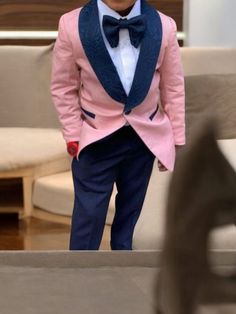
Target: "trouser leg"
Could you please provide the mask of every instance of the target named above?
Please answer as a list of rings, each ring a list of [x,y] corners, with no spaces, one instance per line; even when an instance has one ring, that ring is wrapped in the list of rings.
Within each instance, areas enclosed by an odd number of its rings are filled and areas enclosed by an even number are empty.
[[[92,144],[84,149],[80,155],[79,162],[74,158],[72,164],[72,168],[75,196],[74,208],[72,218],[72,223],[70,245],[70,250],[96,250],[99,248],[104,228],[107,211],[114,182],[116,181],[118,192],[116,199],[116,211],[111,231],[111,245],[112,249],[132,249],[132,238],[135,225],[140,214],[147,188],[153,165],[154,156],[144,144],[131,127],[124,127],[103,140]]]
[[[141,212],[148,185],[152,170],[155,157],[138,137],[134,135],[135,137],[131,143],[130,149],[125,158],[120,165],[116,183],[118,192],[116,196],[116,211],[111,231],[111,248],[114,250],[132,250],[132,241],[134,228]]]
[[[70,245],[70,250],[98,250],[99,248],[103,233],[108,206],[112,191],[115,178],[115,168],[108,163],[98,162],[93,157],[94,151],[90,149],[81,154],[79,161],[74,158],[72,162],[72,168],[74,187],[75,196],[71,230]]]

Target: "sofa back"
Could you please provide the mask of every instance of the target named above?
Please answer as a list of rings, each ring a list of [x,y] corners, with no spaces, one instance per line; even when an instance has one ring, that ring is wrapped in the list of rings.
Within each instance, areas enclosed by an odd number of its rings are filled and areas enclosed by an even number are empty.
[[[59,124],[50,94],[51,61],[52,55],[53,45],[48,46],[37,46],[33,47],[25,46],[0,46],[0,126],[5,127],[35,127],[58,128]],[[186,91],[186,116],[187,138],[191,136],[193,126],[199,122],[204,116],[211,115],[216,115],[220,117],[220,133],[219,138],[236,138],[236,59],[236,49],[224,48],[199,48],[183,47],[181,52],[185,75]]]
[[[215,116],[218,120],[218,130],[219,128],[218,138],[223,139],[236,138],[236,49],[226,48],[195,48],[185,47],[181,49],[182,60],[184,68],[185,78],[186,102],[186,128],[187,142],[190,141],[197,127],[202,120],[210,116]]]
[[[48,46],[37,47],[21,46],[0,46],[0,105],[0,127],[33,127],[54,128],[58,128],[59,124],[55,110],[53,106],[50,93],[51,60],[53,45]]]
[[[229,48],[195,47],[181,47],[181,55],[184,69],[185,76],[200,75],[207,74],[236,74],[236,48]]]

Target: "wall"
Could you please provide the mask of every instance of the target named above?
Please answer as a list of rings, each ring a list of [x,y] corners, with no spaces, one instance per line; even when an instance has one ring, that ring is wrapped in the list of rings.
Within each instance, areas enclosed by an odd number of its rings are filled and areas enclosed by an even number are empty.
[[[190,46],[215,46],[236,47],[236,19],[235,15],[236,9],[236,0],[184,0],[184,31],[186,35],[185,45]]]
[[[59,17],[64,13],[69,11],[86,3],[86,0],[10,0],[0,0],[0,31],[7,30],[45,30],[57,30]],[[179,32],[182,30],[183,0],[149,0],[148,2],[164,13],[171,16],[176,20]],[[32,40],[14,40],[4,39],[0,40],[0,44],[45,44],[50,42],[47,40],[40,40],[36,41]]]

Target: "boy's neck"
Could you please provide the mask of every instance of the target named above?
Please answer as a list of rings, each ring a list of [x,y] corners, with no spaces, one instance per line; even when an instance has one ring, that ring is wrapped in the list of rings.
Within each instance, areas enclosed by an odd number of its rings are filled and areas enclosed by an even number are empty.
[[[102,0],[105,4],[111,8],[111,9],[120,13],[125,13],[120,15],[125,15],[127,9],[127,12],[129,8],[133,8],[132,7],[136,1],[137,0]]]

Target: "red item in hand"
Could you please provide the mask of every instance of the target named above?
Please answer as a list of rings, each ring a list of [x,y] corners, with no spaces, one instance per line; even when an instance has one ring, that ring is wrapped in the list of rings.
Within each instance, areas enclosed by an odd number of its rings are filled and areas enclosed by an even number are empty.
[[[78,151],[79,147],[79,146],[78,142],[68,142],[67,145],[67,152],[73,157],[77,156]]]

